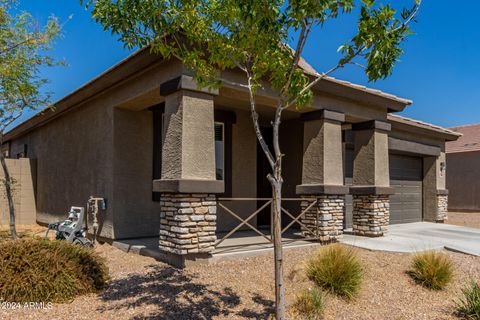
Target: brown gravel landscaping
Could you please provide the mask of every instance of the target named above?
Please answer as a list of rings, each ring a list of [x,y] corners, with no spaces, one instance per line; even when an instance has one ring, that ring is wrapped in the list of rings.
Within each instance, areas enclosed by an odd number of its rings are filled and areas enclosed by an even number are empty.
[[[450,224],[470,227],[479,228],[480,228],[480,212],[449,212],[448,214],[448,218],[447,223]]]
[[[110,285],[102,294],[79,297],[69,304],[55,304],[51,310],[1,310],[0,319],[186,319],[265,319],[271,314],[273,303],[273,277],[272,258],[269,253],[262,256],[219,262],[214,264],[195,266],[186,271],[181,271],[149,258],[123,252],[108,245],[99,245],[96,250],[107,259],[112,279]],[[349,303],[331,296],[327,300],[325,319],[456,319],[452,312],[454,304],[453,300],[457,297],[462,286],[466,284],[471,277],[480,278],[480,258],[451,252],[446,252],[455,265],[455,273],[454,282],[441,292],[430,291],[415,284],[405,273],[409,266],[410,255],[393,253],[375,252],[358,249],[359,258],[365,267],[365,281],[359,295],[354,301]],[[303,263],[317,248],[310,247],[302,249],[288,249],[285,254],[286,298],[290,305],[293,301],[296,293],[312,285],[303,274]],[[296,317],[290,313],[291,319]]]
[[[54,304],[52,308],[43,310],[34,309],[0,310],[0,319],[226,319],[266,319],[271,315],[273,308],[273,263],[271,254],[254,257],[219,262],[208,265],[198,265],[182,271],[150,258],[123,252],[105,243],[95,249],[106,258],[112,279],[110,285],[104,292],[80,297],[67,304]],[[466,285],[471,277],[480,280],[480,258],[447,251],[444,252],[452,259],[455,269],[453,282],[443,291],[430,291],[415,284],[405,273],[409,267],[411,255],[407,254],[380,252],[356,249],[360,259],[365,268],[365,280],[360,293],[352,303],[329,295],[324,319],[459,319],[453,314],[454,300],[458,298],[462,287]],[[288,306],[292,304],[297,293],[312,286],[303,271],[305,261],[318,247],[285,250],[286,299]],[[480,228],[480,214],[464,213],[449,213],[449,223]],[[44,228],[29,226],[20,230],[28,234],[43,234]],[[289,308],[289,318],[294,319],[298,317]]]

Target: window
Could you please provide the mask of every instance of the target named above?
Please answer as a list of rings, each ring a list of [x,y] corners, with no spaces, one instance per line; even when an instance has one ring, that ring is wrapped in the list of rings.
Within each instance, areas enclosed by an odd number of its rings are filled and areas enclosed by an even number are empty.
[[[23,158],[27,158],[28,145],[26,144],[24,144],[23,147],[23,152],[17,153],[16,158],[17,156],[17,159]]]
[[[232,197],[232,125],[236,123],[236,116],[234,112],[223,110],[215,109],[214,119],[215,143],[215,159],[216,179],[224,181],[225,190],[222,196],[227,197]]]
[[[214,126],[215,132],[215,162],[216,176],[216,180],[225,180],[225,137],[224,139],[225,133],[225,127],[224,123],[215,122]]]

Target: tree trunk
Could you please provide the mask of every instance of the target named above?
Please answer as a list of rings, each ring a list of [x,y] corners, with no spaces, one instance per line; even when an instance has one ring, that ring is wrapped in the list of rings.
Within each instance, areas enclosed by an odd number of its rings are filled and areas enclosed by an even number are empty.
[[[271,178],[272,192],[273,197],[272,204],[272,213],[274,253],[275,267],[275,303],[276,309],[275,316],[277,320],[285,320],[285,314],[284,292],[283,269],[283,250],[282,245],[281,222],[281,200],[282,182]]]
[[[283,256],[281,224],[281,218],[282,186],[283,182],[282,173],[282,154],[280,150],[279,137],[279,129],[281,121],[282,108],[281,104],[277,107],[273,124],[273,145],[275,153],[275,158],[272,154],[264,139],[260,128],[258,115],[256,111],[255,99],[253,93],[251,72],[246,68],[251,108],[251,114],[256,135],[259,143],[272,168],[272,174],[269,174],[267,177],[272,187],[272,202],[271,206],[273,227],[272,234],[274,249],[275,288],[275,318],[278,320],[285,320],[285,314],[284,288],[283,275]]]
[[[3,153],[4,152],[0,152],[0,161],[2,168],[4,172],[5,184],[6,195],[8,202],[10,217],[10,230],[12,239],[15,240],[17,239],[16,225],[15,220],[15,211],[12,191],[11,184],[11,178],[9,170],[6,163],[5,157]],[[3,141],[3,139],[0,139],[0,141]]]

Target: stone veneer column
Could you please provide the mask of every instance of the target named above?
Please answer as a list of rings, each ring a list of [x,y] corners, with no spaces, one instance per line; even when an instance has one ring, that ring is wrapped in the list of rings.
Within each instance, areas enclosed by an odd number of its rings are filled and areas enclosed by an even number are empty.
[[[216,240],[216,213],[217,207],[216,196],[213,194],[163,194],[160,204],[161,205],[160,240],[160,247],[165,251],[180,255],[203,253],[207,253],[214,250],[213,244]]]
[[[349,190],[343,184],[342,126],[345,119],[344,114],[327,110],[320,110],[301,115],[304,122],[304,147],[302,173],[302,184],[296,187],[296,193],[306,198],[301,204],[302,212],[312,203],[312,199],[316,200],[316,204],[308,210],[300,220],[310,231],[302,226],[303,234],[307,237],[316,237],[323,242],[336,241],[343,233],[343,225],[345,201],[345,195]]]
[[[436,222],[440,222],[441,223],[445,222],[448,218],[448,194],[437,194],[437,208]]]
[[[160,94],[165,97],[165,105],[164,122],[162,138],[162,167],[161,180],[153,180],[153,191],[161,193],[160,222],[160,236],[159,247],[165,254],[165,261],[180,267],[184,267],[187,261],[202,258],[207,258],[214,249],[215,240],[217,203],[215,194],[224,192],[224,182],[216,180],[215,169],[214,120],[214,95],[219,93],[198,89],[191,77],[183,75],[161,85]]]
[[[383,236],[388,229],[389,221],[389,195],[393,193],[393,188],[390,187],[389,167],[388,134],[391,128],[389,123],[374,120],[352,125],[352,129],[355,134],[353,185],[350,190],[353,196],[353,221],[352,225],[354,234],[362,235],[372,237]]]
[[[424,170],[423,188],[424,200],[424,220],[426,221],[442,223],[448,219],[448,190],[445,189],[446,185],[446,159],[444,149],[444,145],[438,157],[425,157],[423,162]]]
[[[343,234],[343,221],[345,205],[345,195],[319,195],[312,199],[305,199],[301,204],[302,211],[306,209],[311,204],[313,199],[317,201],[316,205],[310,208],[301,219],[301,222],[309,228],[307,229],[301,225],[302,234],[306,237],[318,237],[319,240],[323,242],[328,242],[338,240]]]
[[[382,236],[387,230],[389,222],[389,197],[386,195],[355,195],[353,198],[353,230],[356,235],[375,237]]]

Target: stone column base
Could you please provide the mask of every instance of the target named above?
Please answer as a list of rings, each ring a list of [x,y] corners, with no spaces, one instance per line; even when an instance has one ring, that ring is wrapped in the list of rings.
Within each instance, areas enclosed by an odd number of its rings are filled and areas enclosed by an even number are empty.
[[[216,196],[212,194],[200,194],[182,193],[178,194],[172,193],[162,193],[160,202],[161,208],[160,219],[160,235],[159,248],[163,251],[177,255],[193,255],[210,253],[214,250],[214,246],[216,239],[216,213],[217,207]]]
[[[384,235],[387,230],[389,223],[389,195],[353,195],[353,231],[355,235],[358,235],[372,237],[379,237]]]
[[[439,223],[441,223],[445,222],[448,218],[448,195],[437,195],[437,213],[435,221]]]
[[[319,195],[313,196],[318,202],[313,206],[304,214],[300,220],[309,230],[302,226],[302,232],[305,237],[318,237],[319,240],[323,242],[335,241],[341,237],[343,233],[343,222],[345,202],[345,195]],[[301,203],[302,211],[306,209],[312,202],[306,200]]]

